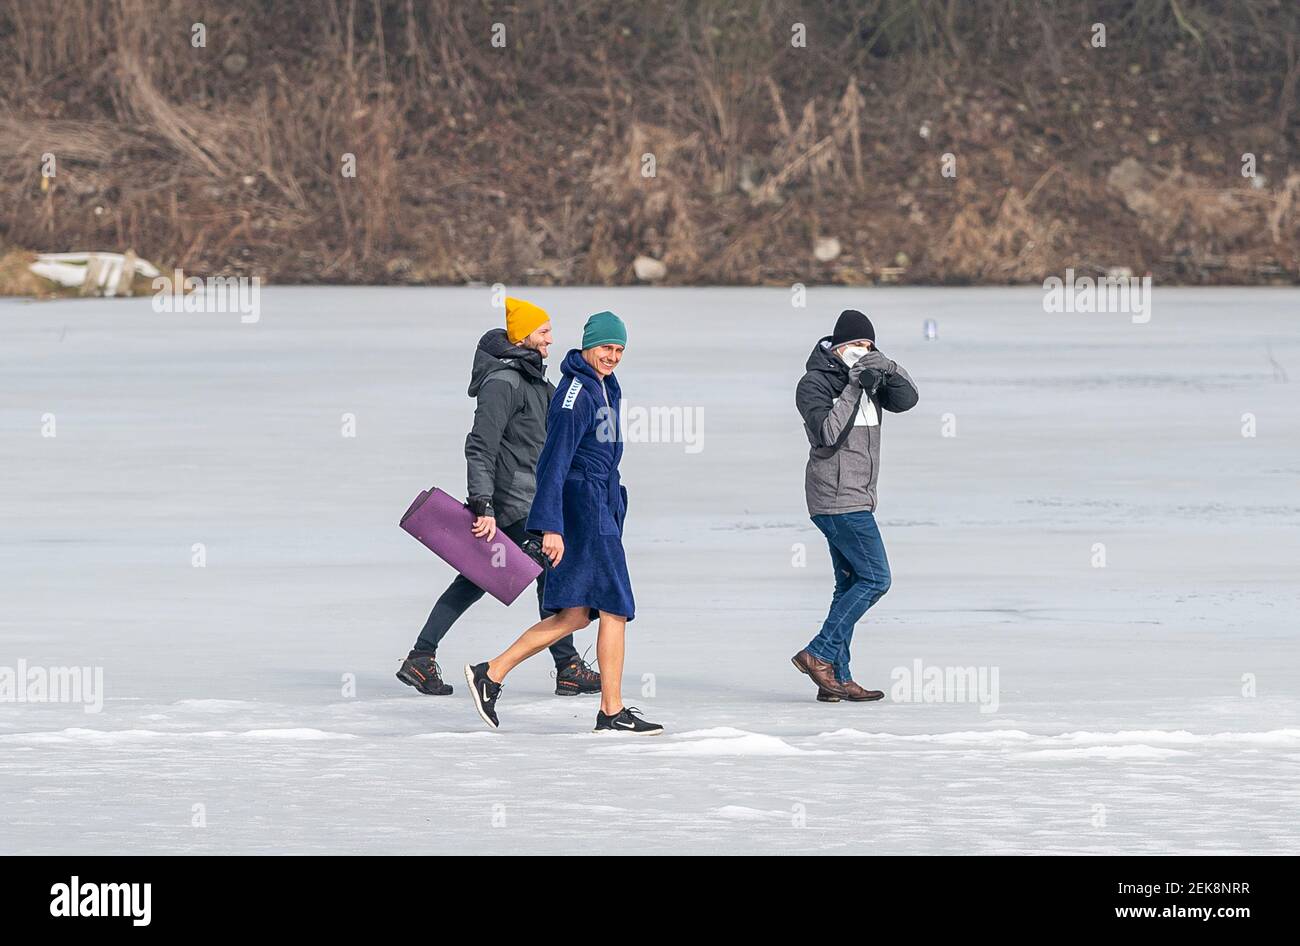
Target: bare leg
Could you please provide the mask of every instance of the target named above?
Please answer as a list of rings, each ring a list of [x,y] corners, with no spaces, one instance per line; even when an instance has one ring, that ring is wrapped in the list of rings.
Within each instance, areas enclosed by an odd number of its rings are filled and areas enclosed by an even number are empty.
[[[564,637],[588,625],[590,621],[588,609],[584,607],[564,609],[536,623],[527,630],[499,656],[488,662],[488,677],[495,683],[502,683],[508,673],[520,663]],[[621,650],[620,646],[620,668],[621,664]]]
[[[624,662],[626,617],[601,611],[598,626],[597,655],[601,677],[601,710],[607,715],[612,715],[624,708],[620,689]]]

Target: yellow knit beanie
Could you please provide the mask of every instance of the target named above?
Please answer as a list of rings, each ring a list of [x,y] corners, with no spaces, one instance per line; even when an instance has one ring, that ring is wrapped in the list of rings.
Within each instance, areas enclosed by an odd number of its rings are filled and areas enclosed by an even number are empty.
[[[533,332],[551,320],[544,310],[532,303],[523,300],[507,297],[506,301],[506,328],[509,341],[516,345]]]

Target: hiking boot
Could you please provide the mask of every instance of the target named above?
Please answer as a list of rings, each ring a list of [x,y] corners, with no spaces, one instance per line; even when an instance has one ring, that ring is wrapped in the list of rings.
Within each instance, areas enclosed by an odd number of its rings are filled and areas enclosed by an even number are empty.
[[[579,659],[562,668],[557,668],[555,694],[561,696],[569,696],[598,693],[602,690],[600,674],[591,668],[585,660]]]
[[[441,696],[453,694],[453,687],[442,680],[439,666],[436,661],[436,652],[428,651],[412,650],[404,660],[396,675],[397,679],[426,695]]]

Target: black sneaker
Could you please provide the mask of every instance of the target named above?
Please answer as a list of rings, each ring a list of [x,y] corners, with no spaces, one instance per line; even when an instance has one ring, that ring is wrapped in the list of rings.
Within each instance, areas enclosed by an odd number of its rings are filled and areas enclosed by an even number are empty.
[[[594,732],[623,732],[641,735],[660,735],[664,731],[662,725],[649,722],[643,719],[638,709],[625,707],[613,716],[609,716],[598,710]]]
[[[842,698],[824,689],[819,687],[816,698],[817,702],[829,703],[840,702]]]
[[[464,672],[478,713],[485,723],[495,729],[500,727],[495,708],[495,704],[503,686],[494,682],[488,677],[488,662],[472,665],[465,665]]]
[[[556,671],[556,695],[565,696],[599,693],[601,689],[600,673],[592,669],[585,659],[579,659]]]
[[[396,675],[397,679],[426,695],[443,696],[453,694],[453,687],[442,680],[440,668],[436,661],[436,652],[412,650],[404,660]]]

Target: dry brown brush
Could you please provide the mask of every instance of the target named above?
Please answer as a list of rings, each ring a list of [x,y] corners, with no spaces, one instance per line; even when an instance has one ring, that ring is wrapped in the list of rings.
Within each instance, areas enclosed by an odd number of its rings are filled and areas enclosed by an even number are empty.
[[[608,0],[357,0],[205,2],[173,0],[9,0],[0,10],[0,250],[132,249],[163,266],[309,282],[629,283],[640,254],[665,262],[670,283],[1026,282],[1065,270],[1123,266],[1182,282],[1295,282],[1300,272],[1300,163],[1297,159],[1300,10],[1292,0],[1161,0],[1080,5],[1058,0],[870,0],[809,5],[762,0],[677,0],[632,4]],[[1107,25],[1107,47],[1091,46],[1092,23]],[[1244,154],[1255,155],[1257,178],[1241,176]],[[506,48],[492,46],[493,23],[505,25]],[[205,26],[206,46],[191,44],[195,23]],[[956,176],[940,173],[945,154],[955,159]],[[356,177],[343,176],[345,155],[355,158]],[[808,45],[791,45],[799,23]],[[58,172],[41,175],[50,154]]]

